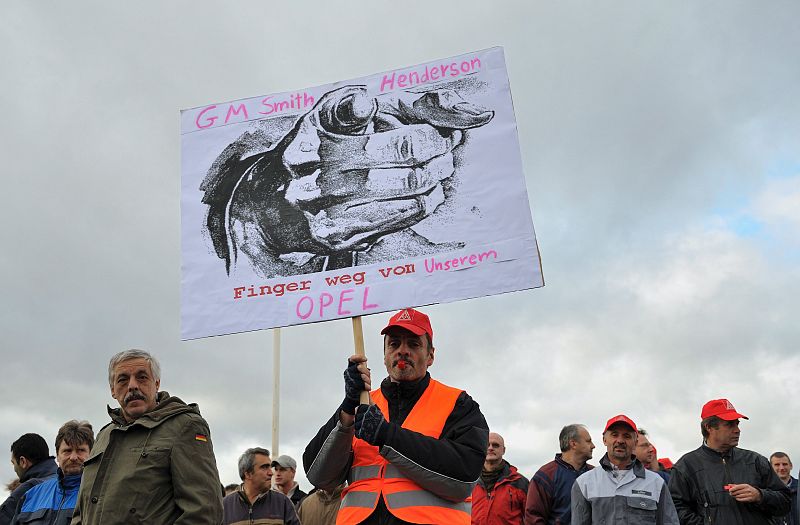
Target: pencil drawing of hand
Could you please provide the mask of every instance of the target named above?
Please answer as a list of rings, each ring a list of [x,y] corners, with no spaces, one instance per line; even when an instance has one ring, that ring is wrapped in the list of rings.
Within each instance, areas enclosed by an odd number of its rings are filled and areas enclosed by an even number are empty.
[[[255,268],[265,274],[284,274],[277,259],[286,254],[301,253],[344,259],[353,251],[364,250],[383,236],[412,226],[431,214],[445,199],[441,181],[454,174],[453,150],[463,142],[464,130],[484,125],[493,118],[495,112],[473,105],[451,90],[437,90],[419,93],[401,92],[372,98],[362,86],[347,86],[327,93],[268,151],[223,167],[234,176],[235,185],[229,182],[227,192],[220,188],[206,189],[205,202],[210,205],[207,225],[218,255],[229,265],[240,249],[249,256]]]

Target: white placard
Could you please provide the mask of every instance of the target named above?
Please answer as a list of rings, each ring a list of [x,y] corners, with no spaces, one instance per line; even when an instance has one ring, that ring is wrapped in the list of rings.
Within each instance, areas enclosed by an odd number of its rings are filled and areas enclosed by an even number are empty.
[[[502,47],[499,47],[352,80],[297,91],[204,106],[181,111],[182,339],[189,339],[335,319],[534,288],[544,284],[523,174],[516,125]]]

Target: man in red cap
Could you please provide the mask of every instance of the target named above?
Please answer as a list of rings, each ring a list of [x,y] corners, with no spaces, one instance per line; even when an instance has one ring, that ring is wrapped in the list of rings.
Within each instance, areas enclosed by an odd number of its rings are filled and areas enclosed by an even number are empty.
[[[571,525],[590,525],[598,523],[618,523],[633,524],[656,523],[664,525],[679,525],[678,516],[667,486],[663,479],[653,471],[646,469],[634,454],[638,433],[635,423],[625,415],[617,415],[607,421],[603,435],[603,442],[607,448],[607,452],[600,461],[600,468],[593,469],[579,476],[572,488],[571,500],[572,504]]]
[[[427,370],[434,362],[433,332],[428,315],[408,307],[393,315],[384,329],[384,362],[389,376],[370,395],[373,405],[359,404],[360,392],[371,389],[371,376],[365,356],[351,356],[344,374],[345,398],[333,416],[319,431],[306,448],[303,458],[308,480],[317,488],[331,490],[344,481],[348,481],[337,518],[337,524],[371,524],[392,525],[410,523],[453,525],[469,525],[471,512],[470,495],[481,473],[488,444],[488,427],[477,403],[464,391],[444,385],[431,378]]]
[[[772,518],[786,515],[790,510],[790,491],[775,474],[766,458],[752,451],[738,448],[740,434],[739,420],[748,418],[739,413],[727,399],[714,399],[705,404],[701,412],[701,431],[704,441],[699,448],[684,455],[672,468],[669,487],[682,524],[702,524],[713,523],[759,525],[772,523]]]

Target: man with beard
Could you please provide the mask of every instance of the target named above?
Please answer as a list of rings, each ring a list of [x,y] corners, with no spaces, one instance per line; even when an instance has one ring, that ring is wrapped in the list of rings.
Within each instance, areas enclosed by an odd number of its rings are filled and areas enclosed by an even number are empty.
[[[489,436],[489,443],[483,469],[479,480],[473,492],[472,525],[522,525],[529,482],[526,478],[519,473],[516,467],[503,459],[506,449],[503,437],[497,433],[491,432]]]
[[[54,458],[49,453],[49,449],[46,440],[40,435],[33,433],[26,433],[11,444],[11,462],[19,482],[0,507],[0,525],[8,525],[13,517],[20,499],[31,487],[56,474],[58,468]]]
[[[72,420],[64,424],[59,430],[55,440],[56,457],[59,467],[56,475],[29,489],[22,498],[12,521],[12,525],[23,524],[35,524],[64,525],[70,522],[76,502],[81,479],[83,464],[88,457],[94,442],[93,429],[87,421]]]
[[[572,510],[571,525],[586,525],[602,523],[618,523],[633,524],[656,523],[664,525],[679,525],[678,517],[668,489],[663,479],[655,473],[646,469],[633,453],[638,437],[637,427],[631,419],[624,415],[618,415],[608,420],[603,435],[603,441],[608,451],[600,460],[600,467],[579,476],[573,486],[571,498]]]
[[[166,392],[160,392],[160,366],[156,358],[141,350],[126,350],[112,357],[107,371],[112,396],[121,406],[117,409],[107,408],[112,421],[98,432],[96,443],[84,465],[84,472],[72,525],[112,525],[132,522],[165,525],[184,523],[218,525],[222,520],[222,501],[219,478],[208,426],[195,404],[187,404]]]
[[[319,431],[306,448],[303,457],[308,479],[316,487],[331,491],[346,479],[350,482],[344,493],[337,519],[337,525],[423,523],[435,525],[469,525],[471,508],[469,498],[483,466],[488,442],[488,427],[477,403],[465,391],[444,385],[433,379],[427,371],[434,361],[433,332],[428,315],[408,307],[395,314],[384,329],[384,361],[388,374],[378,389],[369,392],[373,405],[359,404],[360,393],[371,388],[371,376],[364,356],[351,356],[345,374],[345,399],[332,417]]]
[[[766,458],[754,452],[737,447],[740,435],[739,420],[748,418],[739,413],[727,399],[714,399],[705,404],[701,412],[701,431],[704,441],[699,448],[684,455],[672,468],[669,487],[682,524],[722,523],[727,524],[768,525],[774,519],[790,512],[790,490],[777,476]]]

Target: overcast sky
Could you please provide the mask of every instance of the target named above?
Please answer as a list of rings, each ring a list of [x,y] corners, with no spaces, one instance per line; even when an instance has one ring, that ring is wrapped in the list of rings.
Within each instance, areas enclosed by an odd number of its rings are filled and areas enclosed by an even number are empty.
[[[743,423],[741,445],[767,455],[778,448],[798,456],[800,263],[800,5],[796,1],[616,2],[355,1],[275,2],[144,1],[129,3],[12,0],[0,5],[0,150],[4,159],[0,238],[2,368],[0,445],[5,451],[24,432],[38,432],[52,445],[58,427],[69,418],[88,419],[98,429],[107,423],[106,403],[112,404],[105,371],[110,355],[133,346],[150,350],[162,360],[162,389],[198,405],[209,423],[223,483],[238,481],[235,460],[247,446],[271,446],[272,334],[268,331],[182,342],[179,335],[180,239],[179,110],[211,103],[301,89],[500,45],[505,48],[528,190],[547,285],[542,289],[429,307],[438,344],[432,376],[468,391],[480,404],[491,428],[506,437],[507,458],[529,477],[557,451],[557,434],[565,423],[585,422],[599,445],[604,420],[623,411],[650,432],[660,454],[675,459],[699,445],[699,409],[706,400],[725,396],[751,420]],[[353,349],[350,322],[344,320],[283,329],[280,451],[297,457],[342,397],[341,371]],[[364,318],[367,354],[380,372],[381,329],[388,313]],[[0,482],[15,477],[8,460],[0,461]]]

